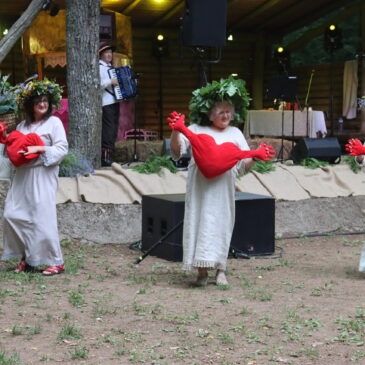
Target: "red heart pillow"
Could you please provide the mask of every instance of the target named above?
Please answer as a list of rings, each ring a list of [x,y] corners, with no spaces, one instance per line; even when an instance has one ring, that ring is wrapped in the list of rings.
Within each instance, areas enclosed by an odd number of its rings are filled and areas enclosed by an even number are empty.
[[[17,167],[18,167],[28,162],[32,159],[36,158],[41,154],[39,153],[32,154],[26,155],[17,152],[21,150],[28,151],[28,146],[44,146],[44,143],[40,137],[40,136],[35,133],[30,133],[25,135],[17,130],[10,133],[5,142],[6,144],[6,150],[10,161]]]

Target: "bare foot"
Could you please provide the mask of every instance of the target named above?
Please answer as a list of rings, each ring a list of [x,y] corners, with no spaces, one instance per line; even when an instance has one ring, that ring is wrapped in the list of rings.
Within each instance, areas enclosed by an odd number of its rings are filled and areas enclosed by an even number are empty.
[[[216,285],[228,285],[228,282],[226,278],[224,270],[217,270],[216,279]]]
[[[198,286],[206,286],[208,282],[208,270],[204,268],[198,268],[198,274],[196,282],[197,287]]]

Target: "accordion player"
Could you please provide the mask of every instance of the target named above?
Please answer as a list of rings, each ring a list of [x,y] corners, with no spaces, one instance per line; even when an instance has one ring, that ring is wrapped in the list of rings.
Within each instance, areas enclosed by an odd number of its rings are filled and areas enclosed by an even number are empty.
[[[114,95],[117,101],[131,99],[137,95],[137,87],[136,80],[133,74],[131,67],[127,66],[123,66],[116,68],[110,68],[108,71],[109,76],[111,79],[113,78],[118,80],[118,85],[113,86]]]

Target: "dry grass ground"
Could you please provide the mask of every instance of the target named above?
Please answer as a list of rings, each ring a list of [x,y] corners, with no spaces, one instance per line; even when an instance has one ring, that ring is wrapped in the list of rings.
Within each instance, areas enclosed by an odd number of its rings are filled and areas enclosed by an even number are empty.
[[[194,288],[195,273],[182,273],[179,264],[149,256],[137,267],[131,264],[139,254],[122,245],[84,246],[75,242],[63,241],[63,247],[67,270],[65,274],[52,277],[44,277],[38,273],[12,273],[16,262],[0,263],[0,365],[21,364],[205,364],[296,364],[337,365],[365,363],[365,310],[364,295],[365,277],[357,272],[360,248],[365,241],[365,236],[331,236],[276,241],[277,249],[274,257],[247,260],[229,259],[229,287],[218,287],[211,283],[205,288]]]

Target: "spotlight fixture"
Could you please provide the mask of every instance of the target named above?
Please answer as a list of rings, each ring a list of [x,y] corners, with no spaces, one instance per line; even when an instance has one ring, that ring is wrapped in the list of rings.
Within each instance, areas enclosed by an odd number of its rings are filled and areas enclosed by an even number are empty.
[[[274,56],[277,61],[281,67],[282,69],[282,71],[287,72],[287,68],[289,67],[289,61],[290,57],[288,51],[282,46],[278,46],[276,49]]]
[[[52,3],[50,9],[50,13],[49,13],[52,17],[57,15],[58,14],[60,9],[58,5],[54,3]]]
[[[336,25],[332,24],[330,25],[329,25],[325,31],[324,36],[324,45],[327,52],[333,52],[334,50],[342,48],[342,34],[341,29],[339,29]]]
[[[8,28],[4,29],[3,34],[4,35],[8,34],[8,29],[6,29]]]
[[[232,73],[231,76],[234,77],[238,77],[238,73]]]
[[[227,38],[228,41],[233,41],[233,34],[229,34]]]
[[[163,34],[158,34],[153,41],[152,50],[153,55],[159,58],[163,56],[167,56],[169,52],[169,48],[168,43]]]

